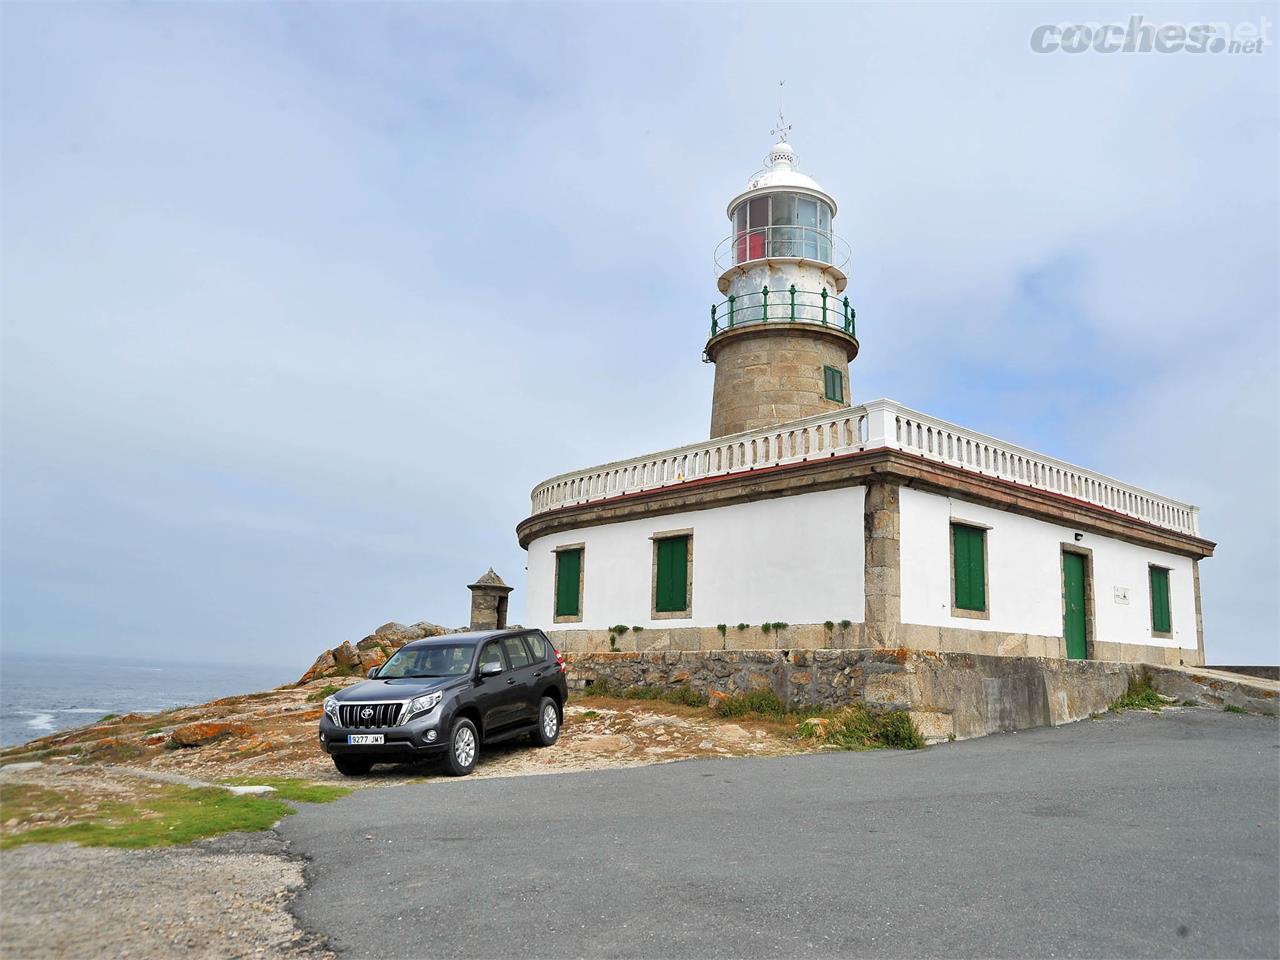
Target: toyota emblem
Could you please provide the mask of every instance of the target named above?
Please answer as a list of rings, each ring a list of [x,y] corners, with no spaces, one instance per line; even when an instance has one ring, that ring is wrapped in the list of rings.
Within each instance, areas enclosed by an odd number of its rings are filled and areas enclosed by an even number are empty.
[[[362,719],[368,720],[373,716],[374,712],[373,707],[367,706],[361,710],[360,715]]]

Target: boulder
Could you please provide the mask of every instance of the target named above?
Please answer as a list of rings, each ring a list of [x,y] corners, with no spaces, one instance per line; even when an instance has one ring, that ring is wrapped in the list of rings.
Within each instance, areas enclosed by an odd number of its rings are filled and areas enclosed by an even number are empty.
[[[336,666],[336,661],[332,650],[325,650],[298,681],[299,686],[312,680],[331,675]]]
[[[198,722],[176,728],[169,736],[167,745],[173,748],[192,748],[202,746],[229,737],[241,737],[251,735],[253,731],[252,727],[242,724],[215,722]]]
[[[349,675],[358,672],[364,672],[372,667],[381,665],[396,651],[412,640],[458,632],[427,621],[421,621],[409,626],[395,622],[385,623],[372,633],[354,644],[347,641],[332,649],[323,652],[296,683],[300,685],[324,678]],[[464,631],[469,628],[459,628]]]

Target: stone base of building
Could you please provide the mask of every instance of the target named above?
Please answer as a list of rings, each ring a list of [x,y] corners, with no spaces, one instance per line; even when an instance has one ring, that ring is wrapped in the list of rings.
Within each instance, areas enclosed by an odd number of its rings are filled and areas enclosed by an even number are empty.
[[[696,651],[900,649],[995,656],[1067,659],[1063,638],[1048,636],[912,624],[895,624],[869,631],[863,623],[842,622],[807,624],[733,625],[698,627],[629,628],[625,631],[560,629],[547,632],[559,651],[571,653]],[[1168,665],[1203,665],[1199,649],[1094,641],[1089,660]]]
[[[1191,669],[1130,663],[992,656],[897,649],[822,649],[814,650],[729,650],[570,654],[570,686],[583,690],[602,680],[614,687],[642,686],[674,689],[687,686],[709,697],[769,689],[788,704],[833,707],[856,702],[875,710],[906,710],[927,740],[965,739],[993,733],[1074,722],[1103,711],[1126,691],[1129,681],[1146,669],[1158,691],[1213,707],[1232,705],[1255,713],[1277,713],[1276,683],[1202,675]]]

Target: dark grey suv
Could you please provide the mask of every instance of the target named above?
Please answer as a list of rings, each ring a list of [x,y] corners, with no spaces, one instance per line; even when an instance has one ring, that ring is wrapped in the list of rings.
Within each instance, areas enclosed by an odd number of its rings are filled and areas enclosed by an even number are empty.
[[[325,700],[319,731],[320,742],[340,772],[347,776],[363,775],[377,762],[401,762],[442,755],[449,774],[466,775],[475,767],[481,745],[528,734],[538,746],[550,746],[558,739],[567,695],[564,660],[541,631],[519,629],[454,634],[416,641],[405,645],[380,667],[369,672],[370,679],[346,688]]]

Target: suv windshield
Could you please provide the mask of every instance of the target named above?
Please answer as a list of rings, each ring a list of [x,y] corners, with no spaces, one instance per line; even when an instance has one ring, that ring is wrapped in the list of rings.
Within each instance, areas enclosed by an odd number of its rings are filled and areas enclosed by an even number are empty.
[[[412,648],[406,647],[396,652],[378,671],[378,679],[417,677],[441,677],[460,676],[466,674],[470,667],[475,648],[474,644],[441,644]]]

